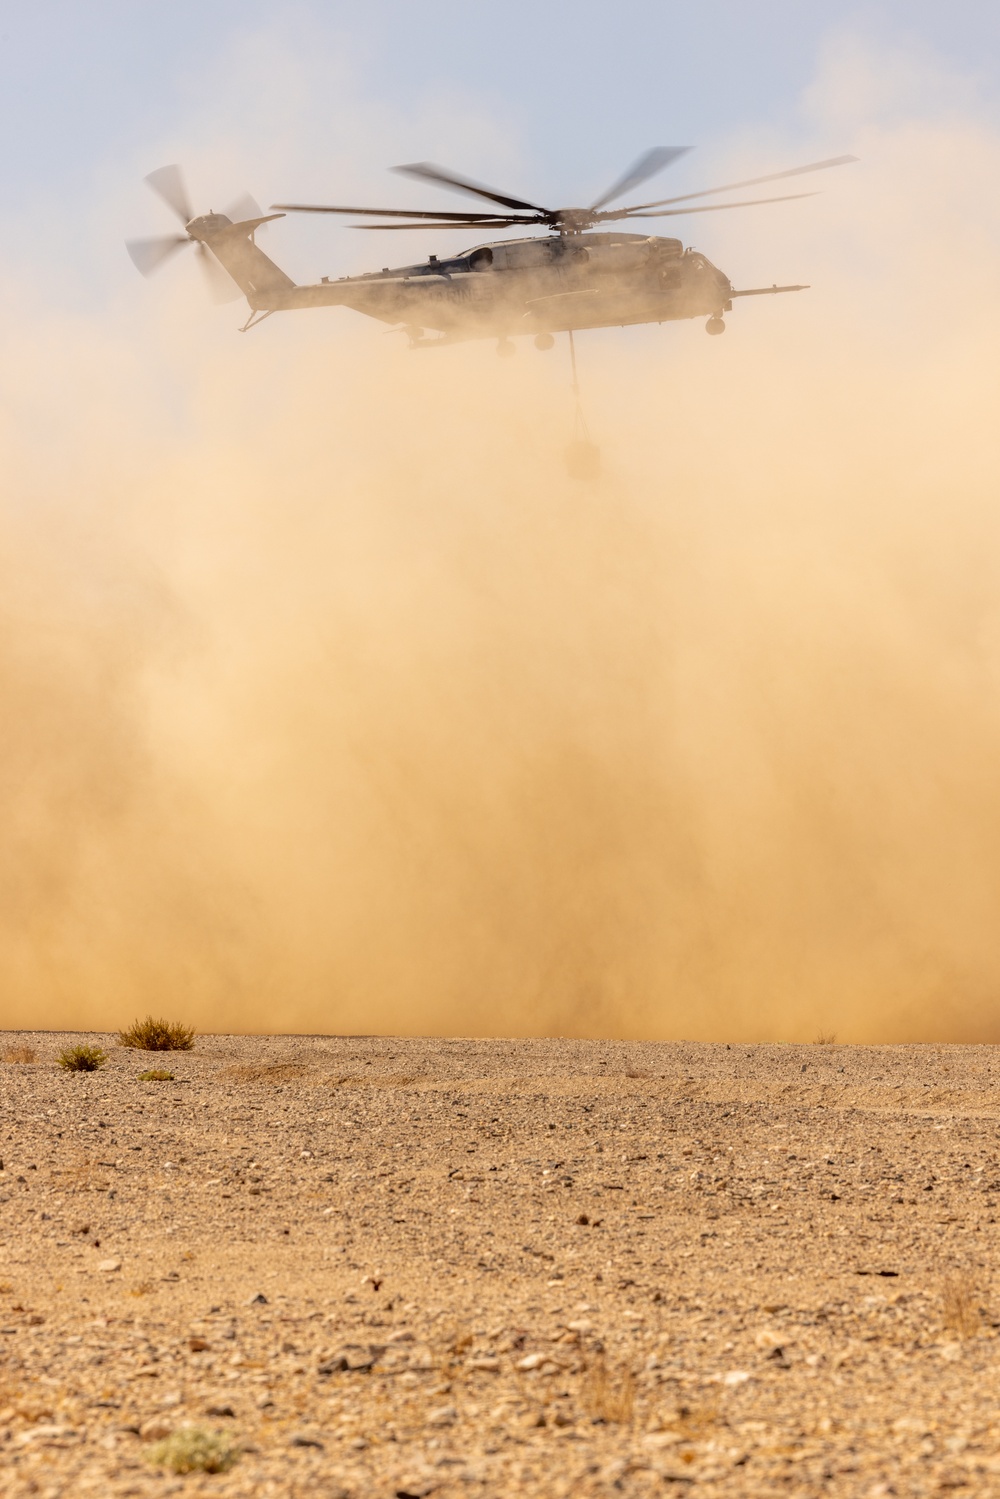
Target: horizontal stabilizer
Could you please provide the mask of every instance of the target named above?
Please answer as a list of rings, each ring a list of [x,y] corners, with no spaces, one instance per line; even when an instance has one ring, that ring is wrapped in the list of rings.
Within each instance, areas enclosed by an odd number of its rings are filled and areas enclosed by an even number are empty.
[[[275,213],[229,224],[217,233],[231,237],[237,235],[242,237],[250,234],[263,224],[280,218],[286,215],[280,213]]]
[[[810,289],[809,285],[796,285],[780,286],[774,285],[770,287],[744,290],[734,290],[729,294],[732,298],[793,292]]]

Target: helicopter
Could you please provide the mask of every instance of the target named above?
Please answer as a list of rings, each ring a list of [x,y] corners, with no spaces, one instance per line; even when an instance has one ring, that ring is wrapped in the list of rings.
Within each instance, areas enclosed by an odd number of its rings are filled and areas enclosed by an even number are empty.
[[[496,339],[500,356],[515,353],[514,336],[531,335],[538,350],[552,349],[556,334],[574,331],[706,317],[705,329],[713,337],[726,331],[724,316],[740,298],[802,291],[804,284],[735,289],[727,275],[696,250],[676,238],[606,229],[609,224],[757,206],[812,196],[809,192],[712,204],[693,201],[844,165],[858,158],[844,155],[718,187],[619,208],[608,207],[685,154],[688,147],[655,147],[647,151],[588,207],[550,208],[497,190],[425,161],[392,169],[408,177],[491,203],[489,211],[381,209],[280,202],[266,215],[246,196],[225,212],[195,216],[178,166],[164,166],[144,179],[180,220],[183,234],[129,242],[126,248],[139,271],[148,276],[185,245],[193,242],[217,301],[246,297],[250,310],[243,333],[279,311],[326,306],[347,306],[404,332],[411,348],[438,347],[472,339]],[[423,262],[299,286],[255,242],[258,229],[288,213],[325,213],[391,221],[353,226],[367,230],[464,229],[477,234],[489,229],[542,228],[543,236],[481,242],[456,255],[431,256]]]

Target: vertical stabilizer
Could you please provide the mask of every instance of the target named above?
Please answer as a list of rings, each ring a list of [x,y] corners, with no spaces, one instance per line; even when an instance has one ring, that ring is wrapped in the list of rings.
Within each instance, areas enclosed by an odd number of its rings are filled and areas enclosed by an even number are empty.
[[[252,237],[259,226],[283,215],[275,214],[233,223],[220,221],[225,216],[219,215],[206,216],[206,220],[195,220],[188,225],[188,233],[208,246],[253,306],[258,298],[277,291],[287,291],[295,286],[294,281],[260,250]]]

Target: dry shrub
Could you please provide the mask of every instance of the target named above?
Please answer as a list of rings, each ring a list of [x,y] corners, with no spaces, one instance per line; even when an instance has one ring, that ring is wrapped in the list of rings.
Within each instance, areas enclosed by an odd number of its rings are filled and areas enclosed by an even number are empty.
[[[174,1073],[164,1069],[151,1069],[139,1074],[139,1081],[174,1081]]]
[[[221,1081],[281,1083],[298,1079],[307,1075],[309,1069],[299,1064],[237,1064],[221,1069],[216,1078]]]
[[[106,1054],[101,1048],[87,1045],[78,1045],[64,1049],[57,1058],[58,1065],[65,1070],[76,1072],[92,1072],[101,1068],[107,1060]]]
[[[238,1460],[239,1450],[226,1435],[212,1432],[200,1427],[192,1426],[181,1428],[148,1449],[145,1455],[149,1462],[164,1467],[177,1474],[185,1474],[194,1472],[219,1473],[227,1471]]]
[[[636,1383],[634,1372],[624,1364],[614,1367],[609,1366],[603,1354],[592,1361],[586,1368],[581,1393],[585,1409],[592,1419],[610,1424],[628,1424],[632,1421],[635,1403]]]
[[[814,1044],[824,1046],[832,1046],[836,1044],[837,1038],[836,1032],[831,1031],[827,1032],[821,1031],[816,1036],[814,1040]]]
[[[191,1050],[194,1044],[194,1030],[179,1023],[174,1023],[148,1016],[144,1019],[135,1021],[129,1029],[119,1032],[118,1043],[122,1047],[152,1051],[172,1051]]]
[[[10,1046],[3,1052],[3,1061],[12,1064],[30,1064],[38,1061],[38,1055],[35,1048],[27,1044],[22,1043]]]
[[[945,1279],[941,1292],[943,1325],[945,1329],[963,1339],[974,1337],[979,1330],[981,1322],[980,1296],[974,1278],[967,1272],[959,1272]]]

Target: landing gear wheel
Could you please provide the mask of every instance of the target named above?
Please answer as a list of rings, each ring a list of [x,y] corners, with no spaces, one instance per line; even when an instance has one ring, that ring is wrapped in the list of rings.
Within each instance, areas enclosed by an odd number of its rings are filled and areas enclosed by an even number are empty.
[[[510,339],[501,339],[497,346],[497,354],[502,357],[512,357],[516,352],[516,346]]]
[[[706,332],[710,335],[720,335],[726,331],[726,326],[724,321],[721,316],[714,315],[708,319],[706,326]]]
[[[555,341],[553,335],[547,332],[541,332],[536,335],[534,341],[536,349],[543,351],[547,351],[552,349]]]

